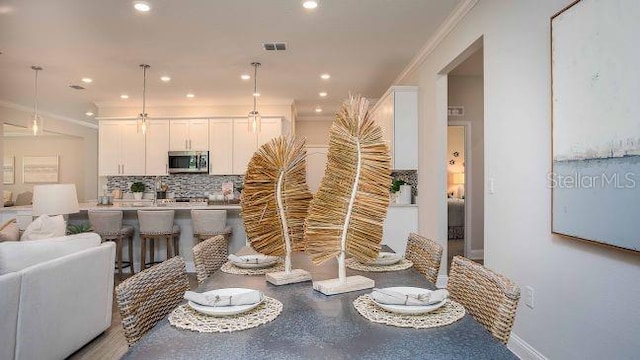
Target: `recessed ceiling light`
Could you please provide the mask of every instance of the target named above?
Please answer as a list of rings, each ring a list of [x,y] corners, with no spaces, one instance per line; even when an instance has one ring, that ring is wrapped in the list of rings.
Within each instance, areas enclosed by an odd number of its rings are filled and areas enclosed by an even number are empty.
[[[321,97],[326,97],[328,95],[327,92],[320,92],[319,95]]]
[[[161,76],[160,80],[164,82],[168,82],[172,79],[170,77],[165,75],[166,76]]]
[[[94,113],[90,111],[89,111],[85,113],[85,115],[90,117],[94,115]]]
[[[258,92],[254,92],[253,95],[254,97],[258,97],[262,95]]]
[[[87,83],[91,83],[93,80],[91,78],[85,77],[81,79],[82,82]]]
[[[244,75],[241,75],[241,79],[244,80],[249,80],[251,78],[250,75],[246,74],[242,74]]]
[[[195,94],[191,93],[186,94],[186,97],[189,98],[194,98],[195,96]]]
[[[134,7],[137,11],[142,12],[146,12],[150,11],[151,7],[149,3],[145,1],[135,1],[134,3]]]
[[[315,112],[319,113],[323,111],[322,108],[318,107],[316,107],[315,110]]]
[[[318,7],[318,1],[309,0],[305,0],[302,5],[303,5],[304,8],[309,9],[314,9]]]
[[[123,99],[127,99],[130,97],[126,94],[123,94],[119,96],[121,97],[119,98]]]
[[[330,75],[326,73],[324,75],[323,73],[320,77],[324,80],[328,80],[330,77]]]

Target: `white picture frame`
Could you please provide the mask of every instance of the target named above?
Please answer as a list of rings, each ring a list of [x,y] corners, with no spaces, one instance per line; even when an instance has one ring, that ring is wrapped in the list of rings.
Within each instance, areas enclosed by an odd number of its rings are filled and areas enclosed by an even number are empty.
[[[27,184],[50,183],[57,183],[59,180],[59,156],[23,156],[23,183]]]
[[[8,185],[14,184],[15,182],[15,157],[13,156],[4,156],[3,167],[3,184]]]

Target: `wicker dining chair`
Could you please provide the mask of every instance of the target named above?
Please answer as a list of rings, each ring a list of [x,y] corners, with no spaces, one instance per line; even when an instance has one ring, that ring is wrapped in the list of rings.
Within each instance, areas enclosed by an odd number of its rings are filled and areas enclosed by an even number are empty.
[[[184,292],[190,289],[189,281],[186,272],[184,259],[179,255],[164,262],[142,271],[126,280],[115,288],[117,303],[122,320],[122,324],[127,341],[130,347],[139,340],[159,321],[163,318],[182,301]]]
[[[436,242],[414,233],[410,233],[407,241],[407,245],[405,254],[405,258],[413,262],[413,266],[417,271],[425,276],[427,280],[434,284],[436,283],[440,267],[443,250],[442,246],[437,243]]]
[[[193,252],[194,262],[196,270],[198,282],[202,283],[207,277],[217,271],[226,262],[228,254],[227,247],[227,241],[224,235],[217,235],[199,243],[193,247]]]
[[[518,285],[507,278],[488,269],[481,265],[461,256],[454,256],[449,275],[447,288],[452,299],[462,304],[469,313],[486,328],[490,331],[492,335],[503,343],[507,344],[513,325],[517,306],[520,296],[520,290]]]

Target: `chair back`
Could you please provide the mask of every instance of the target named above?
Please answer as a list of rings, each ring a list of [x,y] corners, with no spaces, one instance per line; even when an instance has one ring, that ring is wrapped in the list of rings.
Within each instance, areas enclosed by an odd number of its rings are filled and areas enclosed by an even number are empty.
[[[479,264],[460,256],[455,256],[452,261],[447,288],[452,299],[462,304],[471,315],[491,332],[494,337],[506,344],[509,338],[515,317],[516,310],[520,295],[520,290],[517,284],[505,277],[490,270]]]
[[[173,210],[138,210],[137,213],[138,214],[139,228],[141,234],[172,234],[175,211]]]
[[[194,234],[217,234],[222,232],[225,230],[227,215],[226,210],[191,210],[191,216],[193,231]]]
[[[118,235],[121,230],[122,226],[123,212],[121,211],[105,210],[107,211],[99,210],[89,210],[88,213],[89,221],[94,231],[102,236],[107,235]]]
[[[200,283],[204,281],[209,276],[219,269],[226,262],[228,254],[227,246],[228,247],[226,238],[222,235],[217,235],[199,243],[193,247],[193,253],[195,268],[196,268],[197,278]]]
[[[127,279],[116,287],[116,297],[124,331],[129,346],[133,345],[182,301],[184,292],[190,289],[189,282],[186,272],[184,258],[177,256],[140,272]]]
[[[410,233],[407,241],[407,245],[405,254],[405,258],[413,262],[415,269],[426,277],[428,281],[434,284],[436,283],[440,267],[443,250],[442,246],[436,242],[414,233]]]

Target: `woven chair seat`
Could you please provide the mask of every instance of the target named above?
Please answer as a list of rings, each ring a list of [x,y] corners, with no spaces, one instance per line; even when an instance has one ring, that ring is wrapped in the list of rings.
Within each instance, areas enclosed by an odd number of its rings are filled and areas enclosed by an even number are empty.
[[[133,226],[129,225],[122,225],[121,229],[117,232],[102,232],[96,231],[103,239],[104,240],[114,240],[111,238],[115,238],[121,236],[127,237],[128,236],[133,236],[134,234],[134,230]]]
[[[232,233],[232,227],[230,226],[226,226],[223,230],[219,231],[208,231],[200,232],[198,233],[194,232],[194,235],[199,236],[208,236],[212,237],[218,235],[228,235]]]
[[[121,283],[115,289],[118,308],[122,318],[122,324],[125,336],[129,346],[134,344],[181,302],[185,291],[189,290],[190,286],[185,267],[185,263],[182,257],[176,256],[160,264],[144,270]]]
[[[180,234],[180,228],[179,226],[174,224],[171,233],[167,232],[159,231],[154,231],[140,232],[141,235],[175,235]]]
[[[427,280],[434,284],[436,283],[440,267],[443,250],[442,246],[437,243],[436,242],[414,233],[410,233],[407,243],[405,258],[413,262],[413,267],[419,272],[427,278]]]
[[[518,285],[509,279],[483,266],[461,256],[454,256],[452,263],[447,287],[452,299],[462,304],[469,313],[486,328],[490,331],[493,336],[505,344],[509,338],[514,321],[518,302],[520,297],[520,290]]]

